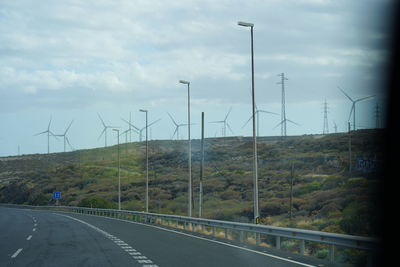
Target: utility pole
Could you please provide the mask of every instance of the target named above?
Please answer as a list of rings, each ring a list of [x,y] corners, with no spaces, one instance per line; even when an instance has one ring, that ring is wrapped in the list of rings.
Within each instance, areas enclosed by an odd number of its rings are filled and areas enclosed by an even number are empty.
[[[203,186],[202,182],[204,173],[204,112],[202,112],[201,115],[201,156],[200,175],[199,196],[199,218],[203,217],[202,216],[202,206]]]
[[[120,154],[119,137],[119,131],[118,129],[114,129],[112,130],[117,132],[117,143],[118,165],[118,210],[121,210],[121,190],[120,169]]]
[[[328,115],[327,117],[328,112],[328,108],[327,103],[325,98],[324,107],[324,114],[323,131],[323,135],[328,134],[329,134],[328,119]]]
[[[285,77],[285,75],[286,74],[282,73],[277,75],[281,77],[281,81],[277,83],[281,85],[281,123],[282,121],[281,128],[281,135],[282,137],[286,137],[287,133],[286,128],[286,122],[285,103],[285,80],[289,80]]]
[[[188,85],[187,86],[187,90],[188,108],[188,168],[189,176],[188,195],[188,217],[192,217],[192,208],[193,204],[192,197],[192,183],[191,164],[191,141],[190,130],[191,126],[190,117],[190,83],[191,82],[183,80],[178,81],[182,84]]]
[[[290,187],[290,203],[289,216],[291,222],[292,219],[292,209],[293,203],[292,205],[293,201],[293,189],[294,173],[294,163],[292,162],[291,166],[291,170]]]
[[[148,110],[141,109],[138,111],[143,112],[144,112],[146,116],[146,144],[145,142],[146,146],[146,212],[149,212],[149,182],[148,169],[149,165],[148,156]]]

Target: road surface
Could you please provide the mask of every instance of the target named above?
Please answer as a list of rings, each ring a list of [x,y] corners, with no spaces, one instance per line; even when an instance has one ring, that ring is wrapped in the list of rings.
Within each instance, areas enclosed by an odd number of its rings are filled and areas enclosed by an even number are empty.
[[[211,239],[175,231],[170,229],[115,219],[102,217],[70,213],[60,213],[49,211],[26,210],[0,207],[0,266],[137,266],[156,267],[171,266],[175,267],[184,266],[196,267],[201,266],[249,266],[253,267],[262,266],[286,267],[299,266],[320,266],[317,261],[303,260],[273,255],[269,252],[261,250],[255,250],[235,244],[230,244]]]

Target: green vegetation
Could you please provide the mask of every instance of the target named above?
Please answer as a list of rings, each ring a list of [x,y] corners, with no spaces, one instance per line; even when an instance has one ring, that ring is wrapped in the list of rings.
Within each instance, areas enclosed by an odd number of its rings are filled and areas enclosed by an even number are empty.
[[[305,135],[287,138],[283,141],[278,137],[262,137],[258,138],[259,166],[259,196],[261,220],[262,224],[308,229],[367,236],[379,236],[379,218],[376,214],[379,210],[378,193],[376,189],[380,187],[380,173],[376,170],[361,171],[354,167],[352,172],[348,173],[348,144],[347,133],[322,136]],[[0,158],[0,202],[40,205],[56,204],[51,195],[55,191],[62,191],[62,198],[59,205],[69,205],[102,208],[116,208],[118,199],[117,188],[117,146],[46,155],[29,155],[18,157]],[[208,218],[244,222],[251,222],[253,217],[252,146],[251,138],[239,137],[205,139],[205,165],[203,185],[203,216]],[[149,168],[149,207],[151,212],[182,215],[187,215],[187,194],[188,174],[186,141],[166,141],[150,141]],[[121,145],[121,193],[122,208],[132,210],[144,210],[145,202],[145,143],[136,142]],[[352,133],[353,167],[356,159],[360,156],[382,160],[382,132],[378,130],[363,130]],[[192,140],[193,201],[193,214],[196,215],[198,210],[200,155],[200,140]],[[290,171],[293,163],[294,172],[292,220],[289,215],[290,183]],[[315,248],[318,257],[326,257],[324,248]],[[282,244],[290,250],[294,244],[289,241]],[[19,178],[14,180],[1,180],[7,178]]]

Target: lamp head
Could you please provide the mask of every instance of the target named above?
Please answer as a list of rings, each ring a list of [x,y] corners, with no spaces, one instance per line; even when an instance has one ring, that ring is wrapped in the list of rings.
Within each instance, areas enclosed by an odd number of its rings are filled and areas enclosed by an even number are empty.
[[[183,84],[185,84],[189,85],[191,83],[188,81],[182,80],[178,81]]]
[[[243,22],[239,21],[238,24],[239,26],[250,27],[254,27],[254,24],[253,23]]]

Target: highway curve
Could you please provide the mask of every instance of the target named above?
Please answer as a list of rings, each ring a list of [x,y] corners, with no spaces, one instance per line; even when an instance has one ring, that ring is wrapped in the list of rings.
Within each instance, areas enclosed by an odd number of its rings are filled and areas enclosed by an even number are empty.
[[[69,213],[59,213],[47,211],[26,210],[0,207],[0,266],[137,266],[156,267],[171,266],[175,267],[184,266],[194,267],[199,266],[278,266],[317,266],[318,261],[289,259],[285,257],[272,255],[265,251],[256,251],[252,249],[175,231],[160,227],[103,217]]]

